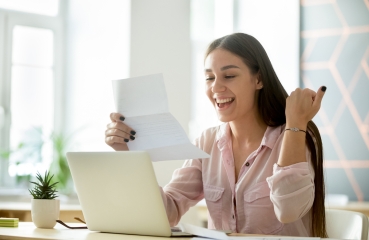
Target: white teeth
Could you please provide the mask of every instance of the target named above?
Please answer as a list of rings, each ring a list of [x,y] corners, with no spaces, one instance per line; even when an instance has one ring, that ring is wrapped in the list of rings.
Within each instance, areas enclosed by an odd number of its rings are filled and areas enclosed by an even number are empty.
[[[219,103],[223,103],[230,102],[234,100],[233,98],[228,98],[224,99],[216,99],[216,102]]]

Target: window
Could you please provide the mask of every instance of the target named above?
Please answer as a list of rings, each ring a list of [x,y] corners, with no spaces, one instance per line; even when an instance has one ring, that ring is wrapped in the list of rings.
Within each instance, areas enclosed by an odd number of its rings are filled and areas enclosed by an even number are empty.
[[[39,28],[17,25],[13,27],[12,36],[12,54],[10,93],[11,122],[10,127],[10,149],[16,149],[20,143],[26,144],[32,148],[27,151],[23,151],[25,154],[12,154],[9,159],[9,172],[10,176],[29,176],[43,167],[42,160],[42,154],[44,137],[50,135],[53,128],[54,112],[53,113],[54,97],[53,89],[54,83],[53,57],[54,33],[49,29]],[[43,159],[51,159],[51,157],[46,157]],[[53,152],[49,149],[48,153]],[[27,152],[32,150],[31,154]]]
[[[0,48],[0,97],[0,149],[2,153],[12,151],[8,158],[5,153],[0,160],[0,186],[12,186],[19,184],[19,180],[26,178],[26,180],[37,171],[43,171],[47,169],[53,157],[52,146],[48,142],[50,134],[61,124],[57,116],[61,116],[61,108],[57,106],[61,102],[62,90],[61,78],[62,38],[62,23],[61,18],[58,14],[58,0],[0,0]]]

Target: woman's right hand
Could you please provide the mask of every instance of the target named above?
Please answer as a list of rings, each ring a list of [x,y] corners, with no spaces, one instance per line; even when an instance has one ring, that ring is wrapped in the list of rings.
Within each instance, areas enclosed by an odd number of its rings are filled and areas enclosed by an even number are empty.
[[[107,125],[107,129],[105,132],[105,142],[115,150],[118,151],[128,151],[129,149],[127,145],[127,142],[134,140],[136,132],[128,126],[122,122],[126,119],[121,114],[117,113],[110,113],[110,118],[112,122]]]

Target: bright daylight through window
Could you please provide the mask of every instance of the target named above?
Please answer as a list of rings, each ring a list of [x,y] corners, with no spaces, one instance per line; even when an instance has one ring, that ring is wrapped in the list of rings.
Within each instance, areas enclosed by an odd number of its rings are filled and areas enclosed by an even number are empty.
[[[31,178],[37,171],[42,172],[48,169],[53,158],[53,145],[50,136],[54,129],[54,113],[56,98],[55,89],[57,85],[56,71],[60,63],[57,48],[60,43],[56,35],[61,32],[60,16],[58,16],[59,0],[0,0],[0,56],[0,69],[2,73],[0,77],[0,174],[0,187],[27,187]]]

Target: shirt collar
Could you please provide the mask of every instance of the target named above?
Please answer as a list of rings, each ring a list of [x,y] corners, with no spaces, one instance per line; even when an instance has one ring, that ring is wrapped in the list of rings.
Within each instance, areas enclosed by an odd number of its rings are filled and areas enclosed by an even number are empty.
[[[284,127],[284,125],[279,126],[275,127],[268,126],[263,137],[261,144],[262,145],[269,147],[270,149],[274,149],[273,148],[278,138],[281,134]]]
[[[282,126],[272,127],[268,126],[264,134],[263,138],[261,142],[261,147],[264,146],[269,147],[267,148],[273,149],[274,146],[284,127],[284,125],[280,125]],[[216,139],[219,149],[222,150],[225,146],[226,144],[230,143],[231,139],[231,132],[229,123],[225,123],[221,125],[220,124]]]
[[[230,129],[229,123],[225,123],[219,126],[219,131],[218,131],[216,139],[218,147],[221,150],[228,144],[231,142],[231,138]]]

